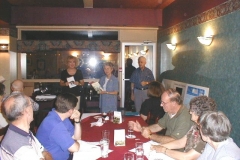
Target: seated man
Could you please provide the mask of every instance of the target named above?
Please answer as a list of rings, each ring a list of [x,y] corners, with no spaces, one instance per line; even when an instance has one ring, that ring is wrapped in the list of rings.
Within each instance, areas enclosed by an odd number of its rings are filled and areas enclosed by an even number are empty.
[[[11,83],[11,88],[12,92],[9,96],[13,95],[14,94],[23,93],[24,85],[22,80],[17,80],[19,79],[15,80]],[[33,105],[33,111],[38,111],[39,107],[39,104],[34,101],[34,100],[30,98],[30,100]]]
[[[138,132],[142,132],[142,134],[145,138],[149,138],[151,140],[161,143],[165,143],[178,139],[182,138],[188,132],[191,127],[193,123],[191,121],[189,111],[186,107],[182,105],[182,102],[180,94],[175,90],[173,89],[166,89],[168,90],[164,91],[161,97],[161,105],[166,113],[165,114],[158,122],[157,124],[154,124],[147,127],[143,127],[136,121],[137,122],[130,121],[129,123],[129,127]],[[154,133],[161,131],[162,129],[166,129],[166,132],[164,136],[160,135]]]
[[[199,127],[202,138],[207,144],[202,154],[198,159],[199,160],[240,160],[240,148],[234,143],[233,139],[229,137],[232,128],[231,124],[229,120],[223,112],[218,112],[208,111],[201,116],[199,122]]]
[[[58,95],[55,103],[56,107],[51,111],[43,121],[40,126],[37,132],[36,136],[43,145],[52,155],[54,160],[65,160],[69,159],[70,156],[70,152],[76,152],[79,150],[80,144],[75,140],[81,140],[80,112],[78,110],[74,109],[76,105],[78,100],[77,100],[76,96],[73,95],[69,93],[66,93]],[[74,120],[74,127],[69,119],[69,118]]]
[[[16,94],[6,99],[3,103],[3,110],[6,115],[7,118],[10,122],[9,127],[2,141],[0,149],[0,154],[2,159],[5,160],[17,159],[18,160],[52,160],[52,158],[50,154],[46,151],[44,151],[44,148],[34,136],[30,130],[29,131],[31,121],[33,121],[33,111],[32,104],[29,98],[29,97],[26,96],[22,94]]]
[[[172,141],[171,142],[159,145],[154,145],[153,144],[152,149],[165,154],[170,157],[174,159],[189,159],[193,160],[198,158],[200,156],[204,149],[206,143],[202,140],[200,133],[198,129],[198,124],[199,116],[203,113],[207,111],[212,111],[216,110],[216,104],[214,100],[206,96],[200,96],[192,99],[191,98],[190,104],[190,108],[191,120],[195,122],[195,123],[184,137],[180,139]],[[177,151],[174,149],[181,149],[179,148],[184,148],[184,152]]]

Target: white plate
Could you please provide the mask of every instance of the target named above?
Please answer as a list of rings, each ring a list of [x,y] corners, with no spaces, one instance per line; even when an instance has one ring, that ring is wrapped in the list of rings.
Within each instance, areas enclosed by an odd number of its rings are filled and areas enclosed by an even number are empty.
[[[102,116],[96,116],[92,117],[95,119],[104,118]]]

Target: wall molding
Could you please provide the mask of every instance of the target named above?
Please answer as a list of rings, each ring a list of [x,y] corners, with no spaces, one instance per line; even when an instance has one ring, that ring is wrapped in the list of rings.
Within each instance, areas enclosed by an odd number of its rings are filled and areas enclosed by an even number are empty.
[[[61,50],[72,50],[76,49],[94,51],[102,51],[106,53],[120,53],[120,41],[116,40],[95,40],[97,41],[91,40],[93,41],[87,40],[54,40],[50,41],[48,40],[44,41],[34,40],[18,40],[17,43],[17,52],[20,53],[40,52],[41,51]]]
[[[223,3],[211,9],[204,12],[189,19],[178,24],[161,31],[159,31],[159,37],[160,37],[176,33],[180,32],[189,28],[206,22],[221,17],[238,10],[240,9],[240,0],[230,0],[228,1]]]

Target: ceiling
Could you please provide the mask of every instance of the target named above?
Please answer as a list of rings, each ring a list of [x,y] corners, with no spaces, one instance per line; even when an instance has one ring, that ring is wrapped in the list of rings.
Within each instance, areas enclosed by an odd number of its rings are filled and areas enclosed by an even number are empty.
[[[8,1],[11,5],[18,6],[29,6],[48,7],[65,7],[84,8],[120,8],[145,9],[154,9],[158,8],[162,9],[170,4],[175,0],[8,0]]]

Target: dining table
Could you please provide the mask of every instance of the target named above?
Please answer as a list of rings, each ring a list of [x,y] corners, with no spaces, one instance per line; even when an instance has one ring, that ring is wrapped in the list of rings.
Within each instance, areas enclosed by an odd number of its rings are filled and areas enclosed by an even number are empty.
[[[117,123],[113,123],[113,122],[109,120],[105,121],[102,126],[92,126],[91,128],[91,123],[97,121],[95,117],[101,116],[101,113],[84,113],[82,116],[81,120],[82,134],[82,140],[86,141],[87,142],[96,142],[101,140],[102,138],[102,131],[104,130],[108,130],[110,131],[109,140],[110,140],[109,149],[114,151],[109,153],[107,158],[99,158],[99,160],[108,160],[106,159],[113,160],[123,160],[124,156],[124,153],[127,152],[132,149],[135,148],[135,143],[138,142],[146,142],[150,140],[145,138],[140,134],[142,133],[138,132],[134,132],[135,138],[130,139],[126,138],[125,145],[126,146],[114,146],[114,130],[121,129],[125,129],[125,132],[127,136],[128,126],[128,122],[131,121],[138,121],[142,126],[146,126],[147,125],[143,119],[139,116],[126,116],[123,118],[123,122],[119,124]],[[74,154],[73,156],[73,160],[78,159]],[[144,160],[147,160],[146,156],[145,158],[144,156]]]

